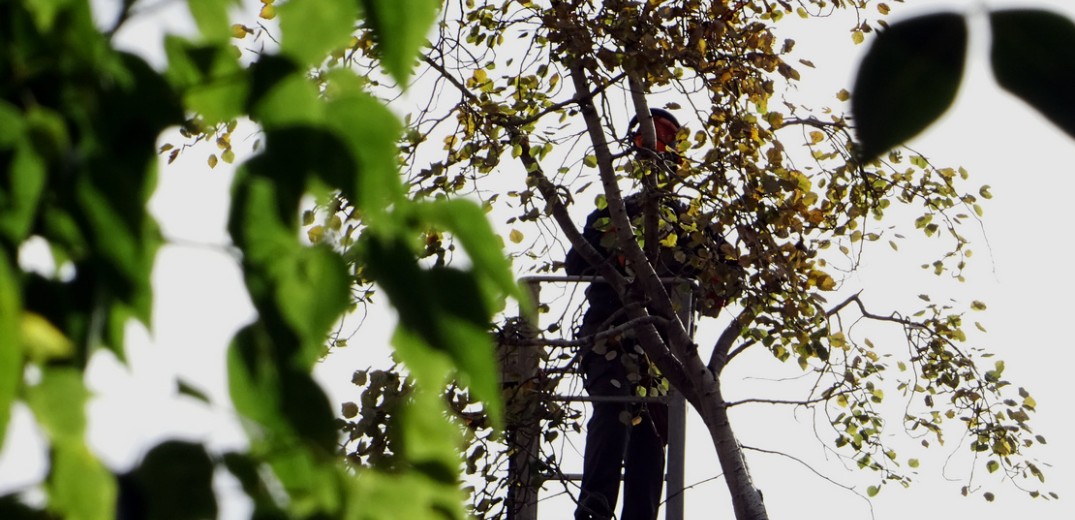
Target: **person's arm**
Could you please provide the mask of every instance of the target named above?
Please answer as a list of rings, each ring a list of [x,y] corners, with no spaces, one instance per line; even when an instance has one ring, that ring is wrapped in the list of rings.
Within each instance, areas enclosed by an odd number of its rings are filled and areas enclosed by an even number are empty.
[[[601,254],[602,258],[607,259],[608,254],[607,248],[603,247],[601,243],[602,230],[597,229],[596,222],[602,218],[608,218],[609,213],[607,209],[596,210],[592,212],[588,216],[583,229],[583,237]],[[588,275],[595,274],[596,270],[594,266],[590,265],[573,247],[565,256],[564,266],[566,274],[571,275]]]

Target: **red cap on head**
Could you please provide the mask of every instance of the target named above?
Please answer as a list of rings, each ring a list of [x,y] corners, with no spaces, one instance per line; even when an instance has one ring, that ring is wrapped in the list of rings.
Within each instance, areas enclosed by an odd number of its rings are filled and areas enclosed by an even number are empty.
[[[651,108],[650,110],[654,125],[656,136],[655,151],[660,152],[671,151],[675,144],[676,135],[680,127],[678,120],[669,112],[665,110],[657,108]],[[631,135],[635,149],[643,149],[643,139],[641,135],[634,127],[638,125],[637,115],[629,124],[629,128],[633,130]]]

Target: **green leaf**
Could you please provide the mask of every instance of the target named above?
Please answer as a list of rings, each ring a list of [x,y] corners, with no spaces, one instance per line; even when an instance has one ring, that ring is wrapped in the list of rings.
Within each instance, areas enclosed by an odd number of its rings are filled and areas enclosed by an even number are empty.
[[[187,0],[188,7],[202,35],[206,40],[218,43],[227,42],[231,37],[231,29],[228,17],[227,8],[235,1],[221,0]]]
[[[51,510],[61,513],[61,517],[75,519],[102,520],[114,518],[116,487],[113,476],[86,447],[84,437],[86,423],[85,406],[90,394],[82,382],[82,373],[73,367],[45,368],[38,384],[26,389],[26,401],[52,443],[53,460],[48,483]]]
[[[74,0],[50,0],[48,1],[41,1],[29,2],[25,5],[29,10],[39,30],[43,32],[47,32],[51,30],[58,15],[62,12],[70,9]],[[83,7],[84,2],[78,2],[75,7]]]
[[[307,440],[324,454],[333,453],[336,447],[337,437],[333,411],[327,397],[306,371],[292,365],[286,354],[295,349],[275,343],[282,339],[271,333],[264,324],[253,324],[239,331],[229,349],[227,362],[229,390],[232,401],[238,411],[259,424],[266,431],[273,431],[275,436],[267,441],[285,445],[295,436]]]
[[[330,455],[336,452],[339,433],[336,428],[335,415],[328,397],[307,371],[295,369],[288,369],[281,374],[279,389],[281,396],[282,411],[285,418],[298,435],[320,449],[321,455]]]
[[[442,227],[453,234],[462,244],[473,264],[475,273],[492,281],[497,289],[519,301],[525,306],[531,305],[524,292],[515,281],[508,258],[501,249],[501,242],[490,224],[480,206],[469,201],[460,199],[449,199],[419,205],[418,210],[425,220],[431,224]]]
[[[312,345],[322,345],[331,327],[346,310],[350,303],[350,279],[347,273],[347,267],[341,256],[323,246],[309,248],[301,247],[289,256],[278,259],[275,296],[280,313],[305,344]],[[310,368],[322,352],[318,350],[303,360],[303,367]]]
[[[91,231],[95,248],[106,260],[110,268],[128,284],[134,284],[136,280],[149,275],[149,267],[143,254],[141,238],[128,223],[128,217],[137,218],[144,215],[144,211],[139,215],[121,213],[123,208],[114,205],[108,193],[86,176],[75,179],[76,197],[81,213]]]
[[[356,172],[347,172],[349,177],[327,178],[326,182],[343,190],[346,196],[371,219],[393,204],[399,204],[405,193],[398,170],[397,140],[401,134],[402,126],[392,112],[380,102],[361,90],[357,77],[349,71],[331,75],[331,87],[334,91],[334,96],[326,105],[326,123],[349,148],[360,169]]]
[[[290,500],[287,506],[290,514],[285,518],[340,518],[335,513],[341,506],[342,495],[337,471],[339,460],[331,456],[326,457],[324,453],[319,457],[315,457],[311,450],[295,448],[294,444],[282,446],[266,457],[274,475],[273,491],[278,495],[281,486]]]
[[[427,275],[418,265],[413,253],[404,241],[397,237],[383,237],[373,233],[367,233],[359,244],[361,254],[371,276],[380,284],[399,313],[399,318],[403,327],[420,338],[433,348],[448,349],[439,322],[441,310],[437,308],[429,287],[426,283]],[[430,384],[438,384],[442,381],[431,381]]]
[[[282,34],[282,51],[307,65],[318,65],[330,51],[345,44],[351,36],[357,16],[356,4],[351,0],[303,0],[287,2],[279,7],[278,12]]]
[[[7,149],[13,147],[22,140],[25,133],[25,124],[20,109],[4,100],[0,98],[0,149]]]
[[[82,445],[86,422],[84,407],[90,396],[82,381],[82,374],[74,368],[50,368],[43,371],[42,379],[38,384],[26,389],[26,401],[49,438],[57,445]]]
[[[287,518],[280,509],[262,476],[261,464],[249,455],[231,452],[223,454],[223,461],[226,468],[240,483],[245,493],[252,499],[254,508],[251,518],[270,520],[275,519],[283,520]]]
[[[267,130],[305,124],[317,124],[323,119],[324,103],[319,99],[316,86],[302,74],[300,69],[278,57],[266,57],[253,66],[252,74],[256,99],[256,103],[252,111],[252,117]]]
[[[31,107],[25,114],[25,127],[27,136],[33,144],[35,153],[40,156],[44,163],[53,163],[63,160],[65,155],[71,147],[71,137],[68,131],[67,124],[62,115],[45,107]]]
[[[176,89],[183,93],[183,99],[187,108],[200,114],[208,125],[232,119],[242,114],[249,90],[246,71],[239,63],[230,45],[194,45],[176,36],[167,36],[165,40],[165,51],[170,64],[166,76]]]
[[[229,233],[244,253],[244,263],[249,266],[246,271],[248,287],[256,306],[270,300],[273,288],[269,282],[280,277],[273,271],[283,258],[292,257],[301,246],[296,239],[297,225],[293,212],[297,210],[298,199],[303,187],[301,171],[292,171],[290,185],[285,183],[286,178],[281,178],[279,182],[260,174],[270,168],[275,156],[268,155],[256,157],[238,170],[234,182],[234,194],[229,221]]]
[[[241,329],[233,339],[227,354],[227,365],[229,394],[236,410],[246,417],[259,424],[261,428],[253,428],[252,431],[272,431],[284,434],[288,431],[280,411],[279,380],[273,354],[274,349],[269,335],[263,326],[254,324]]]
[[[49,509],[60,514],[60,518],[75,520],[112,520],[116,517],[115,512],[117,489],[115,478],[109,470],[103,466],[82,442],[77,444],[65,445],[54,445],[51,470],[48,483]]]
[[[447,410],[444,402],[436,392],[428,389],[433,387],[422,387],[413,392],[405,406],[399,411],[398,422],[399,433],[398,442],[403,458],[416,469],[437,481],[446,484],[458,483],[458,475],[461,459],[460,454],[463,444],[458,429],[447,420]]]
[[[873,485],[867,487],[867,494],[869,497],[873,497],[877,495],[878,494],[880,490],[879,486]]]
[[[297,237],[297,195],[302,193],[301,186],[280,186],[286,181],[302,180],[301,171],[287,169],[287,161],[274,162],[271,154],[252,161],[236,177],[236,185],[230,225],[232,236],[245,253],[246,281],[255,305],[263,316],[278,317],[288,326],[301,347],[301,356],[288,361],[299,361],[303,368],[309,368],[323,353],[323,345],[330,328],[350,304],[350,280],[345,263],[341,256],[322,246],[308,247],[299,244]],[[265,178],[261,173],[274,175],[280,182]],[[279,337],[277,341],[286,342],[287,338]],[[271,134],[273,144],[278,134]]]
[[[953,13],[938,13],[913,18],[892,24],[889,28],[880,32],[863,59],[856,77],[851,102],[855,125],[860,143],[859,155],[864,162],[871,161],[889,149],[912,138],[941,116],[953,102],[962,77],[967,43],[967,28],[963,16]]]
[[[462,504],[465,498],[456,483],[446,484],[438,482],[419,472],[414,471],[389,473],[373,470],[360,472],[352,481],[345,518],[428,520],[463,520],[469,517],[463,512]]]
[[[1075,23],[1063,16],[1043,10],[1015,9],[990,12],[990,22],[993,36],[991,59],[994,75],[1002,87],[1022,99],[1069,135],[1075,138],[1075,105],[1071,100],[1071,93],[1075,91]]]
[[[420,386],[438,387],[445,383],[453,368],[452,361],[445,352],[432,347],[425,338],[415,333],[414,329],[404,326],[400,326],[394,331],[391,342],[397,356]]]
[[[426,42],[426,37],[432,23],[436,18],[441,3],[436,0],[361,0],[364,11],[373,30],[382,58],[383,67],[402,85],[407,82],[420,49]]]
[[[121,480],[124,499],[123,504],[136,504],[143,507],[133,511],[125,511],[129,518],[146,518],[160,520],[196,520],[217,517],[217,505],[212,486],[215,465],[203,446],[199,444],[183,441],[171,440],[157,445],[148,452],[139,466]]]
[[[18,283],[13,268],[6,257],[0,257],[0,445],[3,445],[12,405],[23,373],[23,356],[19,334],[19,319],[22,314]]]
[[[445,381],[450,367],[429,354],[429,347],[446,354],[476,397],[485,402],[486,410],[497,421],[500,416],[500,388],[492,342],[486,331],[491,317],[491,309],[474,274],[454,269],[439,267],[428,270],[421,269],[408,245],[401,239],[388,239],[370,234],[360,245],[370,273],[398,309],[401,325],[394,339],[402,361],[409,366],[422,384],[437,386]]]
[[[14,244],[19,244],[28,238],[33,221],[37,214],[39,201],[44,189],[47,177],[46,166],[42,158],[34,152],[29,142],[23,142],[16,150],[10,165],[9,178],[6,183],[0,184],[0,212],[4,216],[0,221],[0,237]]]
[[[177,390],[180,395],[184,395],[205,403],[211,403],[209,396],[199,389],[190,385],[181,379],[177,380]]]

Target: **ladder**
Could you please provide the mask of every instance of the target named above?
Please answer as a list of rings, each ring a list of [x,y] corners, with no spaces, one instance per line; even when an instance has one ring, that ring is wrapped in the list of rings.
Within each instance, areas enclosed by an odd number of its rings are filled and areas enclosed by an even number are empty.
[[[539,408],[524,400],[542,398],[537,393],[511,392],[506,409],[516,411],[508,417],[507,438],[511,451],[508,468],[507,520],[538,520],[539,493],[543,483],[552,480],[581,480],[581,474],[544,474],[539,471],[541,464],[539,460],[541,438]],[[547,398],[564,402],[624,401],[629,402],[665,402],[668,406],[668,443],[666,452],[664,520],[684,520],[684,475],[686,406],[684,397],[672,387],[666,396],[656,397],[624,396],[556,395]],[[548,347],[539,341],[526,346],[499,345],[499,353],[503,384],[509,386],[535,380],[541,375],[542,349]],[[556,283],[604,283],[602,278],[595,276],[564,276],[544,275],[523,277],[520,281],[527,289],[535,305],[541,305],[541,284]],[[688,330],[692,330],[691,291],[670,291],[673,295],[673,303],[680,311],[680,318]],[[661,280],[669,284],[695,284],[691,279],[668,277]],[[531,323],[527,334],[536,340],[539,327]]]

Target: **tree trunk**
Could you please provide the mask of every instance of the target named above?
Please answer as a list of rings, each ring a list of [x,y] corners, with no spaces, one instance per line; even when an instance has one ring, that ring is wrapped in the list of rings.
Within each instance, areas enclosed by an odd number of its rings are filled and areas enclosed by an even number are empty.
[[[662,336],[652,322],[645,323],[636,332],[643,349],[664,375],[687,399],[701,415],[710,432],[732,499],[736,520],[769,520],[758,489],[754,487],[741,449],[731,428],[717,378],[718,370],[711,370],[700,358],[697,346],[685,328],[649,258],[636,241],[618,185],[619,180],[613,167],[613,158],[602,130],[597,110],[589,94],[591,85],[581,61],[576,60],[568,63],[576,93],[576,98],[597,158],[597,165],[620,251],[635,274],[634,280],[628,281],[606,264],[596,263],[602,275],[610,274],[628,317],[636,320],[656,315],[664,321]],[[585,240],[576,231],[568,236],[574,248],[590,249]],[[643,96],[635,97],[637,112],[649,113]],[[554,206],[562,204],[554,190],[542,190]],[[540,175],[540,170],[535,170],[531,175]]]
[[[768,518],[760,490],[754,486],[742,449],[735,436],[729,421],[727,411],[720,393],[718,381],[714,380],[711,383],[714,392],[708,393],[695,405],[709,430],[732,500],[736,520],[767,520]]]

